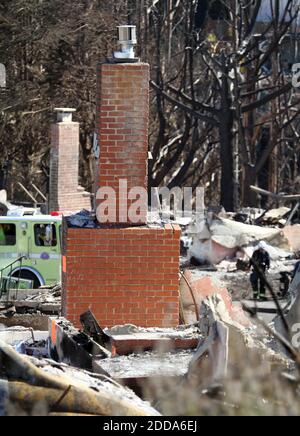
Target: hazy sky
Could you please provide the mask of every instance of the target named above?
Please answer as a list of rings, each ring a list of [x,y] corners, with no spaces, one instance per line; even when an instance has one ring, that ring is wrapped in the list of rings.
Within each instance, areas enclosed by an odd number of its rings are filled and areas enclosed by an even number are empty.
[[[260,21],[268,21],[271,16],[272,16],[271,11],[271,5],[270,7],[271,1],[273,1],[273,5],[275,2],[275,0],[267,0],[263,0],[263,5],[261,8],[260,14],[259,17]],[[283,11],[286,5],[288,0],[280,0],[281,11]],[[294,0],[294,4],[296,5],[300,5],[300,0]]]

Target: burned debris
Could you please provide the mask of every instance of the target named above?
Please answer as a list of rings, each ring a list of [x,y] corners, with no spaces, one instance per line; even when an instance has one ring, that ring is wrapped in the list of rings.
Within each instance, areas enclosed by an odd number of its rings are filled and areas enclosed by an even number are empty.
[[[36,314],[47,315],[59,315],[61,312],[61,285],[56,285],[53,287],[42,287],[38,289],[27,290],[25,289],[11,289],[7,292],[4,293],[0,299],[0,315],[10,318],[16,315]]]
[[[55,108],[57,118],[51,129],[49,180],[49,197],[44,199],[48,215],[43,214],[36,201],[33,208],[15,206],[9,202],[5,191],[0,191],[0,297],[0,415],[93,416],[141,416],[188,415],[299,414],[300,352],[300,194],[276,193],[251,185],[253,177],[243,175],[245,196],[259,196],[262,208],[236,207],[234,212],[226,212],[222,206],[206,206],[204,188],[187,188],[192,195],[191,208],[187,212],[177,207],[180,202],[167,187],[168,195],[150,185],[149,168],[149,97],[151,84],[157,95],[177,104],[175,112],[188,109],[189,98],[181,91],[171,98],[172,88],[162,89],[151,80],[151,68],[135,56],[136,26],[118,26],[120,50],[97,66],[96,131],[93,140],[93,195],[79,184],[79,156],[80,124],[73,121],[74,108]],[[194,128],[193,151],[187,164],[197,160],[200,120],[208,117],[202,114],[193,127],[191,118],[186,118],[188,134]],[[233,204],[234,189],[226,196],[224,167],[220,183],[225,205]],[[220,117],[223,109],[209,110],[222,136]],[[177,148],[186,135],[179,135],[173,146]],[[203,144],[213,128],[205,129]],[[198,106],[187,112],[194,118]],[[18,181],[19,186],[30,196],[30,192]],[[181,172],[180,167],[174,174],[175,181]],[[36,185],[32,185],[42,198],[42,193]],[[226,111],[233,111],[232,100]],[[227,75],[217,73],[216,80]]]
[[[20,355],[5,343],[0,340],[0,359],[3,377],[0,383],[1,399],[4,406],[1,413],[9,415],[31,413],[45,415],[65,415],[114,416],[118,414],[125,416],[159,416],[159,414],[146,403],[142,401],[130,391],[106,377],[97,377],[82,371],[73,369],[67,366],[54,364],[46,361],[37,361],[33,358],[29,359]]]

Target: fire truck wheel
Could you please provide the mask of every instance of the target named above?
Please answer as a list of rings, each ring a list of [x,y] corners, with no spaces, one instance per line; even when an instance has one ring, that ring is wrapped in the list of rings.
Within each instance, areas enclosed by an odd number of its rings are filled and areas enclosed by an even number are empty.
[[[16,271],[13,275],[13,277],[17,278],[20,277],[20,278],[33,281],[33,285],[34,289],[40,288],[41,284],[38,278],[35,274],[31,272],[26,270],[22,270],[20,274],[19,271]]]

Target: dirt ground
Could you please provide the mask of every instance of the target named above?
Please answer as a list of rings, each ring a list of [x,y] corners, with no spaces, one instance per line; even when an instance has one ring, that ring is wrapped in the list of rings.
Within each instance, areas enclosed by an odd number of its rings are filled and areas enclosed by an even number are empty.
[[[216,271],[201,269],[200,276],[211,276],[218,279],[228,290],[232,297],[233,301],[238,301],[252,299],[253,295],[250,280],[250,272],[240,271],[236,270],[236,263],[232,261],[233,262],[224,262],[216,267]],[[275,291],[279,293],[281,284],[280,283],[280,272],[287,272],[292,273],[296,260],[286,260],[284,261],[280,261],[272,262],[271,269],[267,273],[267,277],[269,282]],[[196,266],[195,269],[199,269]]]

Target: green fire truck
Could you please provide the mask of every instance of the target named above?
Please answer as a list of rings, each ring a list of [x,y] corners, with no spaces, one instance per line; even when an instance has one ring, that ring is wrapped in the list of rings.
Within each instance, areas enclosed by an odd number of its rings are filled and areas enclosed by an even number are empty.
[[[10,289],[29,288],[37,288],[41,286],[54,284],[60,282],[61,278],[61,235],[62,219],[58,216],[35,215],[33,216],[6,216],[0,217],[0,292],[2,293]]]

